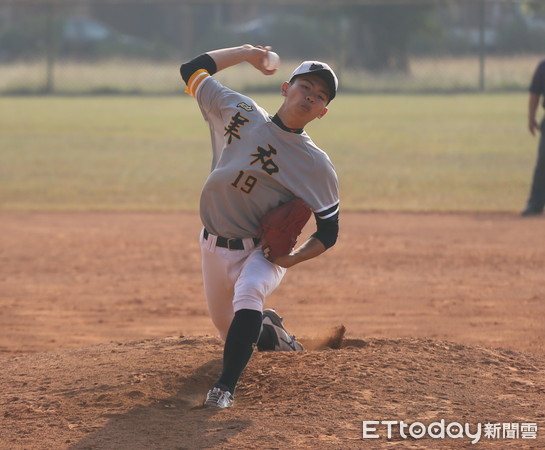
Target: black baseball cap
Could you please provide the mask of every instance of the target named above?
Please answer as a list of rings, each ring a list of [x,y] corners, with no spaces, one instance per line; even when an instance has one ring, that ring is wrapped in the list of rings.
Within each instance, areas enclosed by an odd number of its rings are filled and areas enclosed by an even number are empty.
[[[338,79],[334,72],[328,64],[318,61],[305,61],[297,67],[292,74],[290,79],[290,83],[298,76],[309,73],[314,74],[322,78],[326,83],[329,89],[330,94],[329,101],[333,100],[336,95],[338,87]]]

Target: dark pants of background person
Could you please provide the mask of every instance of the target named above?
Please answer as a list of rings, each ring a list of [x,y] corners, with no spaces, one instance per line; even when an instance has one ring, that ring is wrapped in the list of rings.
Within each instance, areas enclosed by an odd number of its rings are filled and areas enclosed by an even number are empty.
[[[533,179],[530,194],[525,211],[527,212],[540,213],[543,211],[545,204],[545,119],[542,120],[540,127],[541,131],[539,141],[538,154],[533,176]]]

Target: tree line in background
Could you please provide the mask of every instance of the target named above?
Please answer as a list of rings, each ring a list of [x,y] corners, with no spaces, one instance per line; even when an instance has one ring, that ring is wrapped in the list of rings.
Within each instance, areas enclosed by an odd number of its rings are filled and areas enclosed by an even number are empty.
[[[155,59],[182,59],[210,49],[246,42],[271,45],[288,58],[328,58],[345,67],[362,68],[372,72],[391,71],[410,72],[410,57],[420,55],[465,55],[486,47],[487,53],[509,54],[520,52],[539,52],[544,50],[545,36],[545,7],[543,2],[494,0],[434,2],[416,1],[412,4],[406,2],[382,4],[330,4],[326,1],[317,1],[311,6],[278,6],[273,3],[183,2],[137,2],[119,1],[111,3],[106,1],[48,4],[26,2],[22,4],[11,3],[0,6],[0,63],[39,57],[52,52],[59,58],[71,58],[84,60],[122,56]]]

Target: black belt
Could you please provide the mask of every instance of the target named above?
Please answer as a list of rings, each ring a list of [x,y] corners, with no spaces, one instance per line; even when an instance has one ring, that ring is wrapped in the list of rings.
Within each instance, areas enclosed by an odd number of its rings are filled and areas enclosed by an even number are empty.
[[[228,238],[217,236],[216,245],[218,247],[226,248],[232,250],[244,250],[244,246],[243,239],[237,238]],[[206,241],[208,239],[209,233],[206,229],[204,229],[203,236]],[[260,238],[253,238],[254,245],[256,245],[260,242]]]

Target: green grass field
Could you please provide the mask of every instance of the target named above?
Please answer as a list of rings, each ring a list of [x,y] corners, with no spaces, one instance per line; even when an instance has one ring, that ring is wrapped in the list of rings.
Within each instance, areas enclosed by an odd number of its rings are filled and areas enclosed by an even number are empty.
[[[197,210],[200,190],[209,169],[211,157],[208,129],[194,100],[182,94],[177,97],[0,97],[0,210]],[[329,153],[339,173],[342,205],[345,210],[477,211],[519,211],[525,204],[538,141],[528,133],[526,126],[526,94],[491,94],[486,95],[400,96],[359,96],[341,95],[332,103],[327,116],[310,124],[307,130],[317,144]],[[281,96],[261,95],[255,98],[272,113],[280,103]]]

